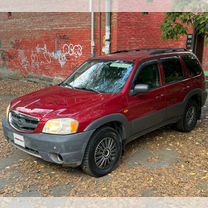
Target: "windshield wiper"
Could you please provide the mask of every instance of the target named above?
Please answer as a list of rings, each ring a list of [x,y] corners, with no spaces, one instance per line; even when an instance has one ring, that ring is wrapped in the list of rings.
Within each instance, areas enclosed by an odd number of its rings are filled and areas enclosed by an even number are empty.
[[[100,94],[102,94],[100,92],[96,90],[91,88],[79,87],[74,87],[74,89],[78,89],[83,90],[94,92]]]
[[[67,86],[73,89],[75,88],[70,84],[66,82],[67,83],[62,83],[61,86]]]
[[[100,94],[100,92],[96,90],[91,88],[81,87],[75,87],[70,84],[66,82],[67,83],[62,83],[61,86],[65,86],[69,87],[73,89],[84,90],[94,92]]]

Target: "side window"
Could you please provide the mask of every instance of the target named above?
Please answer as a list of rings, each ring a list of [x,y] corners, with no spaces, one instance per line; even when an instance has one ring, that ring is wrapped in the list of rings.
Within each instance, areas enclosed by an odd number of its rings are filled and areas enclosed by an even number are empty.
[[[154,64],[151,64],[143,67],[139,73],[134,83],[135,85],[138,84],[148,84],[151,90],[152,89],[160,87],[160,78],[158,66],[155,62]]]
[[[191,76],[193,77],[198,75],[201,74],[202,70],[200,65],[197,59],[193,56],[189,56],[191,55],[187,56],[183,56],[182,58],[186,65],[189,70]]]
[[[181,65],[180,60],[176,58],[172,59],[163,60],[162,65],[163,63],[163,67],[165,78],[165,83],[171,83],[179,81],[184,79],[184,77]]]

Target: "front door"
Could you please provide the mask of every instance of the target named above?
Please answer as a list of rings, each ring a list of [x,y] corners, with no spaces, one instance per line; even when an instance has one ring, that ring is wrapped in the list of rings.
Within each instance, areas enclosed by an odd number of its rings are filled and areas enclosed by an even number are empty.
[[[132,88],[137,84],[148,84],[150,88],[149,92],[145,94],[129,95],[128,100],[128,107],[129,111],[128,114],[128,118],[131,123],[131,137],[162,123],[164,118],[163,111],[165,107],[164,94],[164,90],[161,86],[161,81],[160,70],[157,61],[152,61],[145,63],[139,67],[138,71],[132,84]]]

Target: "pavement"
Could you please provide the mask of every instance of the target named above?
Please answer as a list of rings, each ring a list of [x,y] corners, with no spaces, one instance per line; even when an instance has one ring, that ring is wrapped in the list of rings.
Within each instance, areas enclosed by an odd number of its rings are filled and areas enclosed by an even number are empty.
[[[89,196],[100,196],[104,197],[115,196],[145,196],[149,197],[156,196],[199,196],[208,197],[208,139],[207,135],[208,131],[207,127],[208,121],[208,102],[206,105],[203,109],[202,118],[198,123],[196,129],[190,133],[180,133],[175,131],[169,127],[165,127],[144,136],[134,141],[127,145],[125,153],[118,168],[110,174],[101,178],[93,178],[83,173],[80,168],[68,168],[46,162],[24,153],[8,144],[3,135],[2,127],[0,125],[0,196],[14,196],[27,197],[31,196],[35,197],[46,196],[80,196],[84,197]],[[45,87],[45,85],[21,80],[11,80],[0,80],[0,114],[1,120],[5,115],[6,108],[10,101],[17,97]]]

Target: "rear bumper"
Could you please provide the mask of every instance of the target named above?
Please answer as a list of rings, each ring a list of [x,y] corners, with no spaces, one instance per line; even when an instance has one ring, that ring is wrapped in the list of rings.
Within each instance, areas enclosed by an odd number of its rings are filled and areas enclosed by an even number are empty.
[[[39,134],[23,134],[18,132],[11,127],[5,118],[2,123],[4,134],[8,141],[19,149],[29,154],[43,159],[43,160],[55,163],[73,167],[79,166],[82,162],[86,147],[90,138],[94,131],[94,130],[84,132],[71,135],[61,135]],[[25,148],[18,145],[14,144],[14,133],[15,133],[24,137],[25,144]],[[56,155],[59,155],[62,160],[57,160]]]

